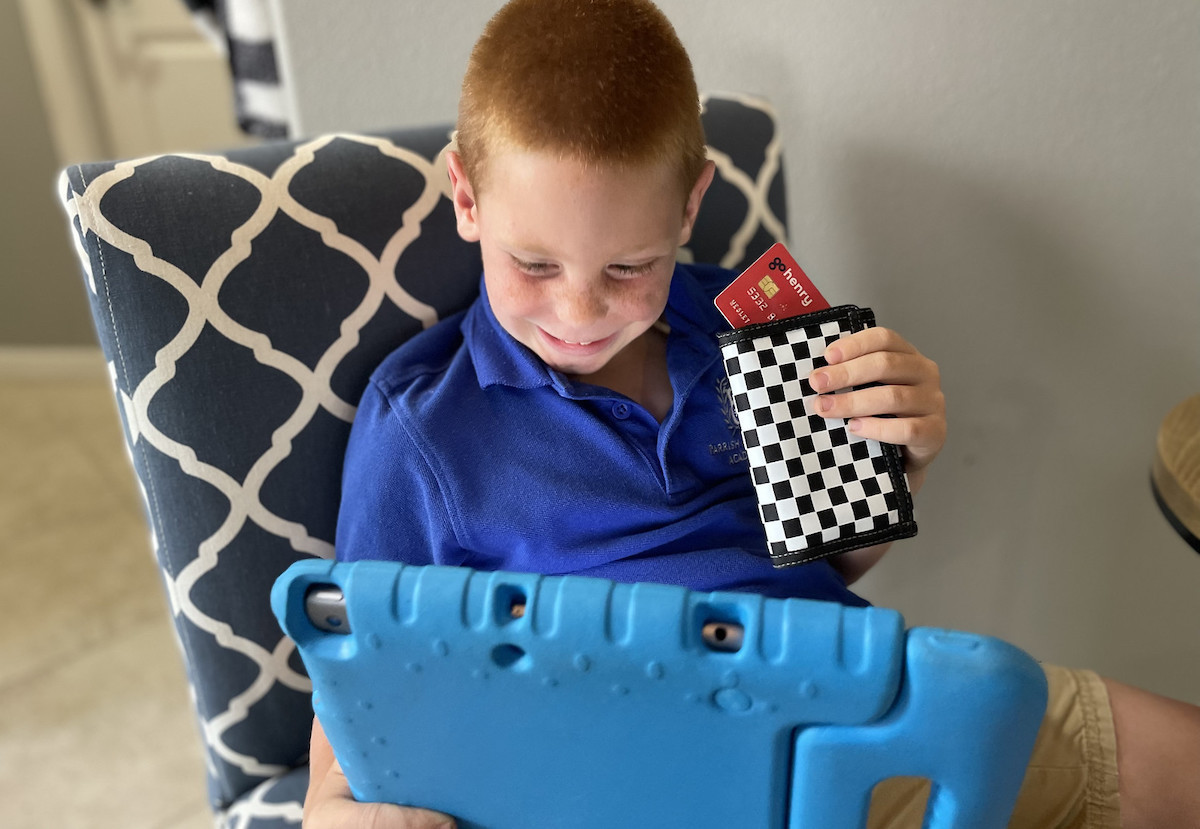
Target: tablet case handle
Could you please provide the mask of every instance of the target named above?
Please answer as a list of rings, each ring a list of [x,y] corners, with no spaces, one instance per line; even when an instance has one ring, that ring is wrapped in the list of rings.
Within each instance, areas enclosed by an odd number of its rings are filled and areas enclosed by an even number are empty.
[[[907,634],[904,679],[893,708],[878,722],[860,726],[814,726],[800,730],[795,738],[790,829],[857,829],[866,826],[871,794],[876,784],[892,776],[924,776],[933,782],[926,814],[925,829],[1003,829],[1008,825],[1046,705],[1047,683],[1041,667],[1020,649],[995,638],[933,628],[913,628]],[[832,802],[826,793],[836,790],[859,792],[857,802]],[[997,758],[1012,758],[1013,762],[997,762]]]

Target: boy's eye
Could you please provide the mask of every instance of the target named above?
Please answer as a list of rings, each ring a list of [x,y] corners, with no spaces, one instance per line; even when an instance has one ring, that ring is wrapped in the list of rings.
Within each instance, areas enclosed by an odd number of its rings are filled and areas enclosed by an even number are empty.
[[[512,260],[513,266],[525,274],[532,276],[550,276],[556,271],[556,266],[551,262],[528,261],[520,259],[514,256]],[[652,260],[648,262],[636,264],[621,264],[615,263],[609,266],[609,270],[615,274],[617,278],[629,278],[641,275],[653,270],[658,260]]]
[[[635,265],[621,264],[616,264],[609,266],[621,276],[630,277],[640,275],[651,271],[654,267],[657,260],[651,260],[651,261]]]
[[[519,270],[528,274],[536,276],[546,275],[550,272],[551,264],[543,262],[528,262],[513,257],[513,265]]]

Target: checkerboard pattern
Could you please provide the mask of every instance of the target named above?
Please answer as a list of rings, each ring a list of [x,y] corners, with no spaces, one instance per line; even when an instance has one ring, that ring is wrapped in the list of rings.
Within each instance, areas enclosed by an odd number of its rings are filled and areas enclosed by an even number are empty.
[[[823,418],[811,409],[816,395],[806,379],[813,370],[827,364],[823,356],[827,347],[842,336],[875,325],[872,311],[854,306],[844,306],[720,334],[720,342],[773,564],[777,567],[799,564],[842,552],[916,534],[910,497],[898,447],[850,434],[844,420]]]

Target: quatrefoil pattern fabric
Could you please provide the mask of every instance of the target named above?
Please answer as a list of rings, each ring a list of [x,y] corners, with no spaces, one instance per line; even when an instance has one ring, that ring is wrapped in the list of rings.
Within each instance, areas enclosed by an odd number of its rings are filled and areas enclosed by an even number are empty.
[[[311,712],[310,685],[292,643],[278,629],[267,599],[275,577],[299,557],[332,557],[342,455],[359,396],[374,366],[408,337],[468,304],[478,291],[479,249],[458,239],[443,162],[450,126],[369,135],[342,134],[207,154],[185,153],[70,167],[60,177],[60,191],[74,234],[97,334],[106,359],[187,670],[207,755],[211,801],[225,827],[299,826]],[[770,107],[751,98],[716,96],[706,99],[704,118],[717,175],[683,259],[741,268],[786,233],[779,134]]]

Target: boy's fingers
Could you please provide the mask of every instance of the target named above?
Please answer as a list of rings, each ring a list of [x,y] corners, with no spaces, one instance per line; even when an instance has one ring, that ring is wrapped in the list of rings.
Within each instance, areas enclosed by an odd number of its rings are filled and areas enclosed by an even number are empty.
[[[350,801],[329,801],[313,812],[304,823],[305,829],[453,829],[456,825],[452,819],[444,815],[426,810],[381,803],[361,803]]]
[[[873,327],[845,336],[831,344],[825,351],[826,360],[831,364],[841,363],[876,351],[891,351],[907,353],[919,353],[910,343],[892,329]]]
[[[352,801],[331,802],[313,813],[312,818],[304,823],[305,829],[379,829],[453,829],[457,825],[447,816],[425,810],[380,803],[360,803]]]
[[[335,762],[319,787],[317,796],[306,811],[304,829],[423,829],[454,829],[456,823],[446,815],[428,810],[382,803],[361,803],[354,800],[349,784],[339,765]]]
[[[901,385],[888,385],[864,388],[849,392],[819,395],[813,402],[813,411],[822,417],[846,419],[884,415],[909,417],[939,414],[942,408],[940,390]]]
[[[817,369],[810,374],[809,381],[815,391],[826,392],[874,383],[914,386],[923,384],[930,385],[940,384],[936,364],[916,352],[874,351],[853,359]]]
[[[854,434],[881,442],[903,446],[907,455],[917,468],[924,466],[937,454],[944,442],[945,422],[937,417],[892,418],[860,417],[852,419],[848,426]]]

